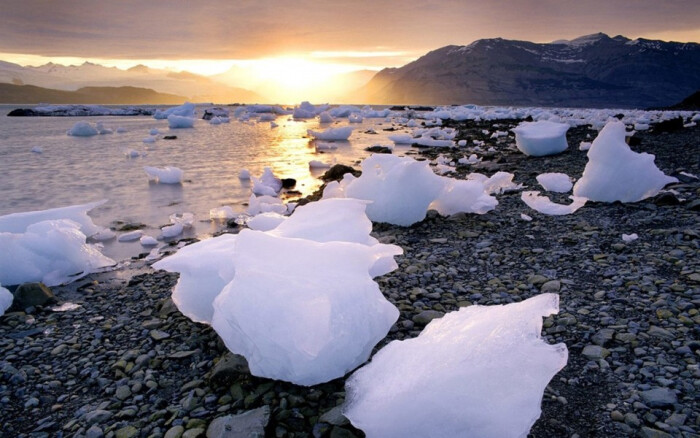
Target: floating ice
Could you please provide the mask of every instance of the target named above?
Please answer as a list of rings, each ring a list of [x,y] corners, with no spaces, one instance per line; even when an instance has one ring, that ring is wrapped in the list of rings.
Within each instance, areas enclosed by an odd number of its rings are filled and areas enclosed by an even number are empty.
[[[253,230],[262,231],[269,231],[274,229],[288,218],[282,214],[271,212],[261,213],[247,220],[246,223],[249,228]]]
[[[563,193],[569,192],[573,186],[571,179],[568,175],[561,173],[545,173],[537,176],[536,179],[543,188],[548,191]]]
[[[480,158],[475,154],[472,154],[468,157],[459,158],[458,163],[466,165],[479,163],[483,160]]]
[[[631,233],[633,234],[622,234],[622,240],[627,243],[638,239],[638,235],[635,233]]]
[[[43,153],[43,149],[42,148],[38,146],[34,146],[31,150],[32,153],[41,154]]]
[[[543,156],[556,154],[562,152],[567,149],[566,133],[570,126],[567,124],[544,121],[534,122],[523,122],[512,130],[516,135],[516,145],[519,150],[525,154],[531,156]]]
[[[139,230],[135,230],[120,235],[118,238],[119,243],[120,242],[127,242],[134,241],[139,239],[144,235],[143,231]]]
[[[334,122],[334,120],[332,116],[326,111],[319,113],[319,123],[325,124]]]
[[[182,105],[177,107],[173,107],[166,110],[156,110],[156,111],[153,117],[156,119],[168,119],[169,115],[174,115],[183,117],[194,118],[195,116],[195,105],[191,103],[187,102]]]
[[[542,317],[558,312],[559,298],[554,294],[543,294],[518,303],[490,306],[469,306],[432,321],[418,337],[403,341],[393,341],[379,351],[369,364],[355,372],[346,382],[347,399],[344,414],[354,426],[364,431],[368,437],[462,437],[466,436],[484,438],[525,437],[541,413],[541,400],[546,386],[553,376],[566,365],[568,353],[565,344],[550,345],[541,340]]]
[[[174,129],[193,128],[195,122],[195,118],[193,117],[180,116],[178,115],[172,114],[167,117],[169,128]]]
[[[79,223],[66,219],[46,220],[31,224],[21,233],[0,232],[0,284],[19,284],[25,282],[41,282],[51,286],[73,281],[104,267],[115,265],[114,261],[102,255],[96,247],[86,243],[86,236],[80,231],[81,227]]]
[[[81,232],[89,237],[102,230],[102,228],[94,224],[87,212],[106,203],[106,199],[90,203],[50,209],[37,211],[16,213],[0,216],[0,232],[19,233],[25,232],[30,225],[41,221],[67,219],[79,224]]]
[[[128,158],[137,158],[140,156],[140,152],[137,151],[132,149],[127,149],[125,152],[125,156]]]
[[[396,135],[392,135],[388,136],[388,139],[398,145],[412,144],[414,143],[414,139],[412,135],[408,134],[394,134]]]
[[[361,115],[357,114],[350,114],[352,115],[348,116],[348,122],[351,123],[362,123],[363,119],[363,118]]]
[[[408,157],[399,157],[387,154],[374,154],[363,161],[361,165],[363,173],[360,177],[349,182],[345,190],[346,197],[373,201],[367,208],[367,216],[373,221],[390,223],[403,226],[408,226],[424,219],[429,205],[441,194],[445,181],[431,171],[428,161],[420,162]]]
[[[307,130],[307,134],[312,137],[318,140],[327,141],[347,141],[353,131],[353,127],[340,127],[338,128],[330,128],[324,131],[319,131]]]
[[[220,207],[212,208],[209,213],[210,219],[233,219],[236,215],[233,210],[230,206],[222,206]]]
[[[322,150],[334,150],[338,148],[337,144],[331,143],[321,142],[317,141],[316,143],[315,141],[315,148],[317,151]]]
[[[142,142],[148,144],[152,144],[156,142],[157,140],[157,138],[153,136],[151,136],[143,139]]]
[[[252,375],[288,381],[301,385],[313,385],[340,377],[367,360],[375,344],[384,337],[398,317],[399,311],[383,297],[378,286],[369,276],[369,269],[375,262],[375,249],[366,245],[343,242],[320,243],[308,240],[277,237],[258,231],[244,230],[239,233],[232,259],[236,271],[233,279],[215,299],[212,325],[231,351],[246,356]]]
[[[158,244],[158,242],[154,237],[146,235],[145,235],[140,238],[140,244],[143,246],[154,246]]]
[[[467,179],[482,182],[487,193],[492,194],[500,194],[519,190],[523,187],[522,184],[517,184],[513,182],[514,174],[500,171],[490,177],[486,177],[485,175],[478,173],[472,173],[467,175]]]
[[[116,237],[116,233],[112,230],[108,228],[105,228],[90,236],[89,237],[93,240],[99,242],[110,240],[115,238]]]
[[[144,166],[144,169],[148,176],[150,180],[154,180],[159,183],[170,184],[181,184],[183,177],[183,171],[177,167],[167,166],[163,168],[152,167],[148,166]]]
[[[183,224],[179,223],[175,223],[168,226],[161,227],[161,234],[163,238],[171,238],[176,237],[183,233],[184,229]]]
[[[553,203],[548,197],[542,196],[536,191],[526,191],[521,194],[521,199],[531,208],[543,214],[550,215],[567,215],[573,213],[586,204],[587,200],[585,197],[570,196],[573,202],[571,204],[567,205]]]
[[[287,208],[280,199],[274,196],[265,195],[257,196],[253,193],[249,199],[247,213],[249,215],[254,216],[260,213],[271,212],[275,212],[279,214],[284,214],[287,210]]]
[[[250,171],[247,169],[241,169],[239,172],[238,177],[239,179],[244,180],[248,180],[251,178]]]
[[[435,201],[431,203],[429,208],[437,210],[442,215],[452,215],[458,213],[469,213],[484,214],[497,206],[498,201],[487,193],[482,183],[474,181],[450,179],[446,179],[443,190]]]
[[[159,134],[160,133],[158,129],[156,128],[152,128],[149,132],[150,135],[154,136]]]
[[[309,167],[312,169],[328,169],[332,166],[330,164],[317,160],[311,160],[309,163]]]
[[[575,185],[573,190],[574,196],[585,197],[592,201],[611,202],[617,201],[626,202],[636,202],[655,195],[665,186],[670,183],[679,181],[675,178],[666,175],[654,165],[655,156],[647,153],[637,153],[631,150],[625,142],[625,125],[618,121],[610,121],[601,131],[594,141],[588,153],[588,160],[582,176]]]
[[[75,123],[73,127],[67,132],[67,135],[72,136],[87,137],[97,135],[99,134],[98,130],[88,122],[81,121],[76,123]]]
[[[7,289],[0,285],[0,316],[4,315],[5,311],[11,307],[14,298],[12,293]]]

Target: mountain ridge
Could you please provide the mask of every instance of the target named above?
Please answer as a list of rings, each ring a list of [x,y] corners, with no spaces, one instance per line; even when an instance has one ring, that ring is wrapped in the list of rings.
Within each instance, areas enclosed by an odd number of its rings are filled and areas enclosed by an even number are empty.
[[[53,104],[86,104],[119,105],[164,104],[174,105],[183,103],[187,97],[157,92],[150,89],[134,87],[84,87],[74,91],[55,90],[31,85],[20,85],[0,83],[0,103],[7,104],[38,104],[42,103]]]

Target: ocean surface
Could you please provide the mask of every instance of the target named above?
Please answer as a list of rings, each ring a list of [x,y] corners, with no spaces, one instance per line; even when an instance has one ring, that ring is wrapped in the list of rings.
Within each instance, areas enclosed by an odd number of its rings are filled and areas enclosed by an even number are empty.
[[[390,132],[382,130],[392,125],[384,119],[366,119],[361,123],[349,124],[347,117],[332,124],[319,125],[317,119],[295,121],[288,115],[276,117],[277,128],[271,128],[270,122],[238,121],[217,125],[198,119],[193,129],[169,129],[167,120],[157,120],[149,116],[48,117],[5,117],[16,105],[1,105],[0,114],[0,215],[61,207],[107,199],[107,203],[91,211],[90,215],[96,224],[108,227],[117,221],[146,224],[145,233],[158,238],[161,226],[168,225],[170,214],[190,212],[195,215],[195,226],[187,235],[205,237],[224,227],[224,222],[209,220],[209,210],[216,207],[229,206],[236,212],[243,213],[251,193],[250,182],[238,180],[238,172],[245,168],[258,177],[268,165],[279,178],[296,178],[296,189],[306,196],[322,184],[318,177],[325,171],[309,169],[310,160],[353,165],[370,154],[363,149],[376,144],[393,145],[387,135],[411,132],[408,128]],[[337,148],[319,153],[306,134],[307,129],[319,130],[349,125],[355,128],[348,142],[336,142]],[[150,183],[143,166],[174,166],[184,170],[184,182],[178,185]],[[120,261],[148,250],[137,242],[113,242],[105,242],[104,254]],[[78,121],[101,122],[116,133],[89,137],[69,137],[66,132]],[[159,129],[158,139],[153,145],[142,142],[153,128]],[[127,150],[135,150],[143,154],[137,158],[126,157]],[[177,140],[163,140],[163,135],[177,135]],[[394,152],[400,155],[411,148],[399,148]],[[203,107],[198,107],[198,118],[203,114]],[[34,147],[41,148],[41,153],[31,152]],[[117,133],[117,128],[122,128],[127,132]],[[376,134],[365,132],[373,129]]]

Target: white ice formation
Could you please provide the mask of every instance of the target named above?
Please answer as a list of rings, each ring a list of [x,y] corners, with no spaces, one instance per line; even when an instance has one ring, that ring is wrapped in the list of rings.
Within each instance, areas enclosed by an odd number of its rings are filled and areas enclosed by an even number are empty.
[[[540,334],[544,317],[558,312],[559,296],[554,294],[542,294],[519,303],[489,306],[469,306],[434,320],[415,338],[403,341],[393,341],[379,351],[369,364],[355,372],[346,382],[347,397],[344,414],[354,426],[364,431],[368,437],[473,437],[486,438],[525,437],[541,413],[541,401],[545,387],[555,374],[567,364],[568,352],[564,344],[551,345],[543,341]]]
[[[15,213],[7,215],[0,216],[0,232],[19,233],[25,232],[28,226],[38,222],[50,220],[62,220],[67,219],[79,224],[81,232],[89,237],[104,229],[94,224],[87,212],[106,203],[106,199],[90,203],[30,212]]]
[[[66,134],[70,136],[85,137],[94,136],[99,134],[99,132],[93,125],[89,123],[84,121],[76,122],[73,127]]]
[[[0,317],[5,313],[5,311],[11,307],[14,298],[12,294],[8,289],[3,287],[0,284]]]
[[[164,110],[157,110],[153,117],[156,119],[168,119],[169,115],[174,115],[183,117],[194,118],[195,116],[195,110],[196,108],[194,104],[187,102],[180,106],[174,107]]]
[[[574,195],[587,198],[592,201],[609,202],[619,201],[624,202],[636,202],[658,194],[661,189],[669,183],[678,182],[676,178],[665,175],[654,163],[655,156],[647,153],[635,153],[625,142],[625,125],[618,121],[610,121],[601,131],[593,142],[588,154],[588,160],[582,176],[575,185],[573,191]]]
[[[172,114],[167,117],[169,128],[174,129],[193,128],[195,122],[195,118],[193,117],[180,116],[178,115]]]
[[[538,191],[526,191],[521,194],[521,199],[531,208],[543,214],[550,215],[567,215],[573,213],[586,204],[587,200],[586,198],[574,196],[570,196],[572,203],[567,205],[554,203],[548,197],[540,195]]]
[[[148,166],[144,166],[144,170],[148,176],[149,180],[153,180],[159,183],[168,184],[180,184],[183,179],[183,171],[177,167],[167,166],[163,168],[160,168]]]
[[[562,152],[567,149],[566,133],[570,126],[566,124],[547,121],[540,121],[536,122],[523,122],[512,130],[516,135],[516,145],[519,150],[525,154],[531,156],[543,156],[556,154]]]
[[[339,127],[337,128],[330,128],[324,131],[315,131],[311,129],[307,130],[307,134],[317,140],[328,141],[347,141],[352,133],[353,129],[352,127]]]
[[[537,176],[536,179],[541,186],[547,191],[557,192],[561,193],[565,193],[569,192],[573,188],[573,184],[570,177],[563,173],[545,173]]]

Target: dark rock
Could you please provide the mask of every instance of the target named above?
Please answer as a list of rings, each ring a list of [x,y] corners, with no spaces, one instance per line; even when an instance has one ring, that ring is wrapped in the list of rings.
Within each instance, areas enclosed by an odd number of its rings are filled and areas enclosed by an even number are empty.
[[[42,283],[22,283],[14,293],[14,307],[22,309],[32,306],[42,306],[47,304],[51,304],[56,302],[55,296],[49,288]]]
[[[167,135],[162,138],[165,140],[172,140],[177,139],[177,136],[175,135]]]
[[[346,173],[350,173],[357,177],[361,176],[361,172],[356,170],[352,167],[341,164],[336,164],[324,173],[321,177],[322,180],[326,182],[331,181],[340,181]]]
[[[282,188],[286,189],[290,189],[296,186],[297,181],[293,178],[282,178],[281,180],[282,184]]]
[[[433,310],[426,310],[421,312],[417,315],[412,318],[413,322],[420,325],[426,325],[434,319],[444,317],[444,313],[439,311]]]
[[[215,117],[223,117],[227,118],[229,117],[229,113],[226,109],[215,107],[217,108],[210,108],[205,110],[202,119],[205,120],[210,120]]]
[[[41,115],[32,109],[27,109],[21,108],[19,109],[15,109],[11,111],[6,115],[9,117],[35,117]]]
[[[237,228],[239,225],[236,221],[235,217],[230,219],[228,219],[226,223],[228,228]]]
[[[365,150],[369,152],[376,153],[391,154],[392,152],[391,148],[384,146],[375,145],[370,147],[365,148]]]
[[[434,108],[429,106],[402,106],[396,105],[391,107],[390,108],[391,111],[403,111],[409,109],[407,110],[420,111],[434,111]]]
[[[631,147],[638,146],[642,143],[641,138],[636,135],[632,135],[632,136],[625,137],[625,140],[627,144]]]
[[[654,132],[675,132],[684,129],[682,117],[678,117],[673,119],[667,120],[657,123],[653,125]]]
[[[666,206],[677,205],[681,203],[676,196],[672,193],[668,192],[663,192],[665,193],[661,193],[654,198],[654,204],[661,206]]]
[[[696,199],[688,204],[686,207],[691,210],[694,211],[700,211],[700,199]]]
[[[217,418],[213,420],[207,429],[206,434],[207,438],[263,438],[265,435],[265,428],[269,422],[270,414],[270,409],[268,405],[263,407],[245,412],[238,415],[229,415]]]
[[[159,317],[166,318],[170,315],[179,311],[171,298],[166,298],[161,304],[160,308],[158,312]]]
[[[672,407],[677,401],[677,396],[670,388],[654,388],[653,389],[641,392],[640,395],[646,405],[652,408],[661,408]]]
[[[213,368],[210,378],[210,383],[215,386],[229,386],[241,374],[248,374],[250,373],[246,359],[242,356],[228,352]]]

